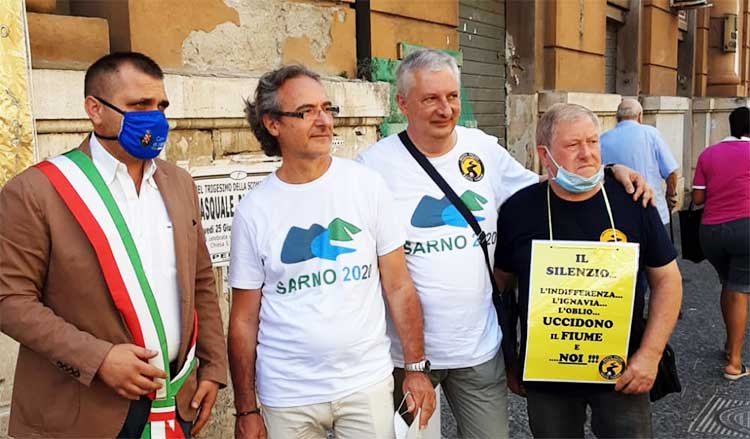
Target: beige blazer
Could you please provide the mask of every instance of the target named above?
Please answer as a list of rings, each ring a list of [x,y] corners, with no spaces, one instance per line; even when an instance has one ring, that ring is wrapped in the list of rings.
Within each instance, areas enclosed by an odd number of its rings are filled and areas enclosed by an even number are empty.
[[[132,338],[110,296],[93,249],[78,224],[45,176],[33,166],[8,182],[0,193],[0,330],[21,343],[15,373],[8,434],[20,437],[114,437],[121,429],[131,401],[119,396],[96,376],[97,370],[113,344],[132,343]],[[196,190],[190,174],[167,162],[158,159],[154,177],[173,225],[178,282],[181,296],[181,342],[177,361],[181,367],[184,362],[192,328],[193,309],[198,312],[198,333],[196,355],[200,362],[177,395],[178,410],[183,419],[192,420],[196,414],[189,404],[199,380],[213,380],[225,386],[227,378],[226,346],[211,263],[204,239]],[[78,148],[91,157],[87,139]]]

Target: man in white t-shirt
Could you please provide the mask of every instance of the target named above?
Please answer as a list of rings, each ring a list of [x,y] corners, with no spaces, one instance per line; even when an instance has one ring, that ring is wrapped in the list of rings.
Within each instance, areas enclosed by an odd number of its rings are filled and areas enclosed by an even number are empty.
[[[333,429],[337,438],[393,438],[393,368],[385,320],[384,296],[406,360],[413,368],[398,391],[410,394],[405,403],[413,414],[421,410],[421,426],[425,425],[435,407],[435,394],[425,372],[430,371],[424,355],[421,307],[405,263],[403,226],[397,221],[390,192],[380,176],[357,163],[330,156],[334,117],[339,111],[327,97],[317,75],[301,66],[287,66],[263,75],[256,90],[254,102],[247,105],[248,120],[266,155],[281,155],[283,165],[243,198],[236,211],[233,225],[230,276],[233,295],[229,332],[229,355],[235,394],[236,437],[247,438],[279,438],[304,437],[325,438],[327,429]]]
[[[393,193],[398,220],[407,225],[406,260],[420,299],[424,315],[425,352],[431,364],[430,378],[434,385],[440,384],[456,418],[459,436],[463,438],[508,437],[505,367],[500,347],[502,335],[492,300],[492,288],[484,256],[476,236],[464,218],[409,153],[397,135],[391,135],[362,152],[357,160],[382,175]],[[539,182],[539,176],[526,169],[498,144],[497,139],[479,130],[456,126],[460,113],[459,70],[453,57],[436,50],[420,49],[407,56],[401,63],[396,74],[397,104],[408,120],[407,134],[414,144],[427,158],[474,215],[487,237],[490,258],[494,257],[497,236],[496,225],[498,209],[503,202],[520,189]],[[396,364],[394,400],[401,400],[397,385],[404,377],[404,362],[394,328],[389,320],[388,330],[392,343],[391,354]],[[624,167],[617,171],[618,177],[628,188],[632,174]],[[636,183],[642,188],[642,177]]]

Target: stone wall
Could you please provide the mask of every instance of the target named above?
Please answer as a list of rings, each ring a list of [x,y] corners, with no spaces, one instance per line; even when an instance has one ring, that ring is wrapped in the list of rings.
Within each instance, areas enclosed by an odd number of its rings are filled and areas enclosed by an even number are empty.
[[[186,167],[211,165],[214,160],[237,160],[262,154],[244,119],[244,99],[252,96],[257,83],[257,75],[235,76],[205,76],[166,74],[165,85],[170,104],[167,114],[172,130],[165,150],[166,158],[173,161],[184,162]],[[58,153],[77,145],[91,129],[82,104],[82,88],[84,72],[64,70],[33,70],[34,114],[37,122],[38,158],[44,158]],[[336,154],[352,158],[356,150],[374,142],[376,138],[374,128],[388,111],[389,84],[346,80],[334,77],[324,79],[324,85],[331,100],[342,109],[335,122],[335,135],[342,138],[344,145],[339,147]]]
[[[691,102],[689,98],[666,96],[648,96],[640,98],[644,112],[643,123],[651,125],[658,129],[662,137],[668,145],[672,154],[680,167],[677,185],[678,200],[677,209],[681,208],[684,190],[689,188],[685,182],[685,170],[690,165],[683,159],[689,155],[684,152],[689,149],[691,144],[690,133],[690,106]]]
[[[540,168],[538,156],[536,150],[535,132],[538,119],[538,94],[510,94],[507,98],[507,148],[510,154],[525,167],[540,173]]]
[[[373,58],[400,59],[404,56],[398,50],[399,43],[403,43],[439,49],[458,50],[459,44],[457,32],[459,1],[440,1],[439,7],[425,7],[425,2],[396,0],[371,0],[372,54]]]
[[[262,71],[284,64],[299,62],[326,74],[354,78],[356,73],[355,11],[350,5],[354,0],[321,1],[251,0],[160,0],[149,1],[131,0],[107,1],[73,0],[28,0],[27,7],[34,68],[67,68],[84,69],[95,60],[110,51],[139,51],[151,56],[164,68],[184,72],[235,72]]]
[[[539,111],[540,115],[547,111],[548,108],[555,104],[560,103],[578,104],[590,109],[599,117],[602,132],[609,130],[616,125],[615,113],[622,97],[616,94],[589,93],[553,91],[554,92],[539,92]]]
[[[545,5],[542,14],[544,21],[543,33],[536,34],[536,38],[543,39],[543,59],[537,61],[539,67],[544,69],[544,77],[543,88],[550,90],[578,91],[594,93],[604,91],[606,8],[606,2],[599,0],[583,0],[577,1],[558,0],[554,1],[543,1]]]
[[[615,113],[621,99],[620,95],[592,93],[554,91],[556,92],[543,92],[527,95],[520,95],[512,94],[508,96],[508,150],[522,165],[537,172],[541,173],[539,161],[536,150],[535,136],[538,119],[553,105],[557,103],[568,103],[582,105],[592,110],[599,117],[603,132],[611,128],[616,124]]]
[[[340,74],[350,78],[354,78],[356,67],[355,13],[346,3],[337,6],[327,5],[323,2],[304,2],[253,0],[224,1],[238,14],[238,23],[226,22],[209,31],[194,30],[180,44],[182,65],[202,70],[226,69],[243,71],[262,70],[285,63],[300,62],[331,75]],[[170,0],[176,10],[180,9],[181,0]]]
[[[33,162],[34,127],[31,106],[30,79],[29,72],[31,68],[28,57],[23,2],[1,2],[0,7],[0,59],[2,63],[0,70],[0,137],[0,186],[21,170]]]
[[[241,77],[194,76],[169,74],[164,78],[170,105],[167,112],[171,130],[164,157],[189,170],[198,167],[274,160],[263,155],[244,118],[243,99],[252,95],[257,83],[257,76],[250,75]],[[37,157],[42,159],[76,147],[90,131],[91,126],[83,109],[83,71],[47,70],[33,70],[34,101],[33,106],[37,129]],[[340,117],[335,120],[334,154],[352,159],[359,150],[377,141],[377,128],[389,110],[389,84],[344,80],[334,77],[324,79],[324,85],[332,101],[341,107]],[[0,438],[5,438],[17,348],[15,343],[0,333]],[[229,388],[221,392],[211,421],[200,436],[207,438],[231,437],[234,425],[232,392]],[[215,268],[220,297],[220,303],[226,326],[230,300],[229,288],[225,283],[226,268]]]
[[[649,95],[676,95],[677,78],[678,44],[678,19],[676,10],[670,8],[668,0],[644,0],[642,14],[642,25],[641,42],[642,48],[641,93]]]
[[[644,123],[654,126],[659,130],[681,168],[680,172],[682,176],[678,182],[678,194],[681,201],[684,189],[689,189],[692,176],[690,169],[694,169],[696,155],[691,152],[697,147],[699,152],[706,145],[705,140],[702,148],[699,140],[692,140],[697,136],[710,134],[709,138],[719,140],[725,136],[718,137],[717,130],[708,129],[696,134],[696,126],[700,121],[709,128],[718,126],[718,118],[726,119],[728,112],[740,105],[737,100],[704,99],[705,104],[696,104],[696,108],[707,108],[693,114],[692,119],[690,110],[691,102],[689,98],[658,96],[650,97],[640,97],[644,110]],[[603,133],[616,125],[616,110],[623,96],[615,94],[586,93],[557,91],[532,94],[508,95],[508,150],[522,165],[537,172],[541,172],[536,150],[535,134],[538,118],[552,105],[558,103],[572,103],[582,105],[594,111],[600,119]],[[728,124],[724,122],[726,129],[722,131],[728,133]]]

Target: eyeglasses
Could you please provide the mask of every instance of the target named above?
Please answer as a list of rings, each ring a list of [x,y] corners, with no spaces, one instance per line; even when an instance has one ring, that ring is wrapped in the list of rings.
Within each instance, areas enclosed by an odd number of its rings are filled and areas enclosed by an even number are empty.
[[[284,116],[297,118],[310,121],[315,120],[322,111],[328,116],[332,118],[337,117],[341,109],[337,106],[327,106],[322,108],[313,108],[313,107],[304,109],[304,110],[292,112],[280,111],[270,111],[270,115],[271,114],[279,116]]]

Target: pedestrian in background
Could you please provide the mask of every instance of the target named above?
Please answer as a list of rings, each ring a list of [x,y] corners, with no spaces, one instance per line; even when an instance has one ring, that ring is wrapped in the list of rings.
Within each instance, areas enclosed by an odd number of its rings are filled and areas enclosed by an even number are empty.
[[[726,364],[724,368],[724,377],[730,380],[736,380],[748,375],[748,370],[741,360],[741,353],[747,318],[748,297],[750,293],[750,110],[746,106],[733,110],[729,117],[731,135],[701,152],[697,162],[693,183],[692,201],[696,204],[705,204],[700,229],[700,243],[705,255],[718,273],[722,284],[721,307],[727,333],[725,345]]]
[[[616,127],[604,133],[601,137],[601,157],[603,163],[616,163],[628,166],[646,177],[647,183],[654,188],[657,208],[663,224],[670,224],[671,211],[675,206],[677,199],[676,187],[679,167],[668,146],[655,127],[643,124],[643,108],[636,99],[623,99],[618,107],[616,115],[618,123]],[[663,186],[662,180],[666,180],[666,195]]]

